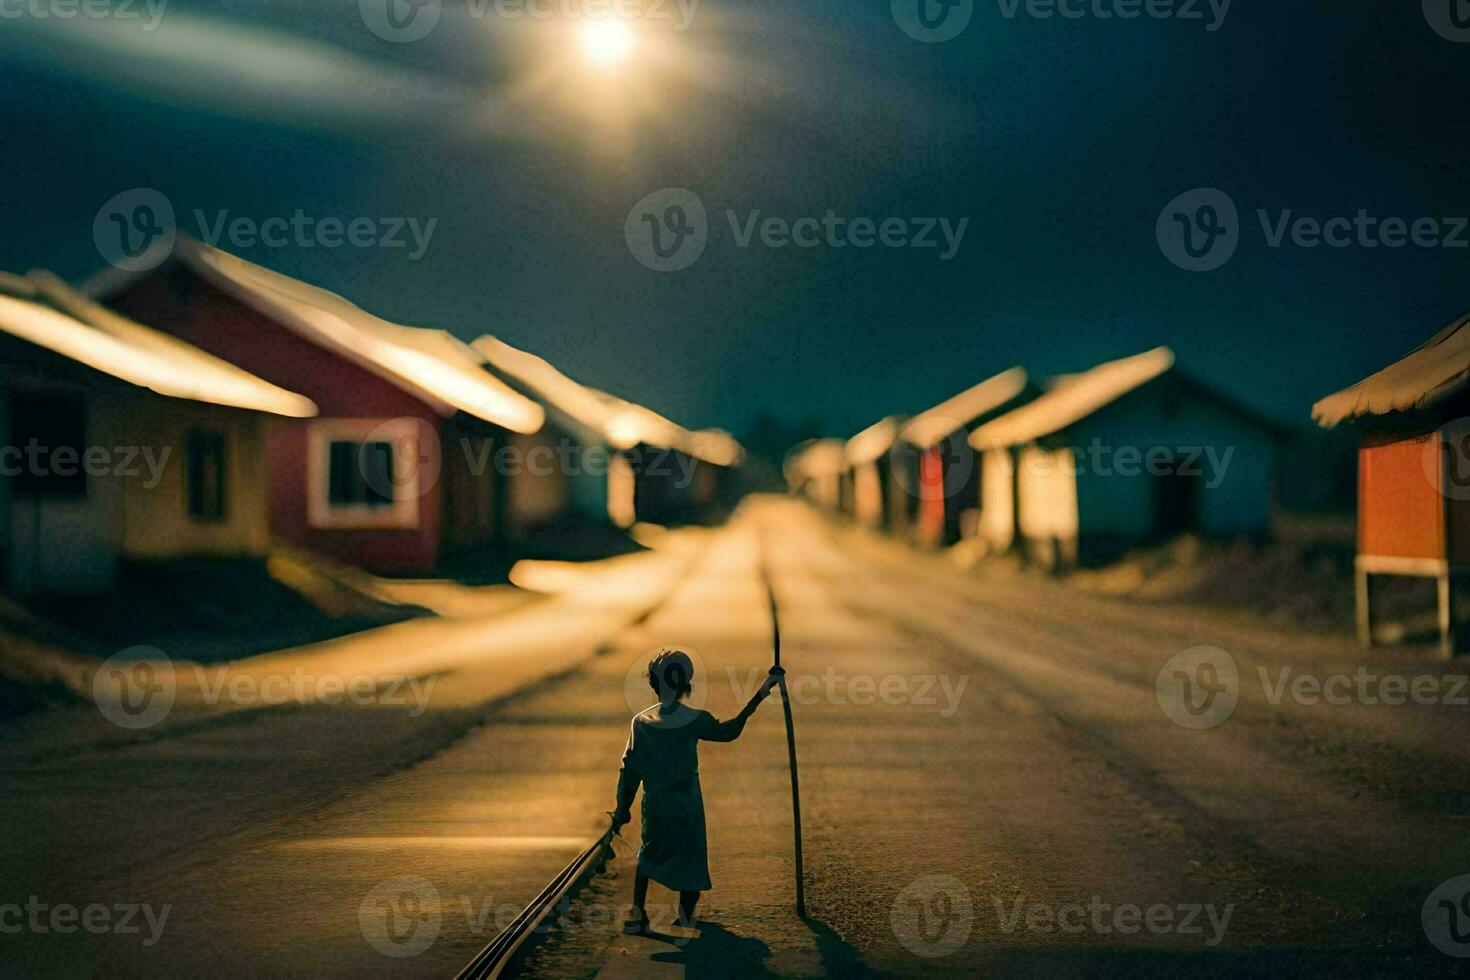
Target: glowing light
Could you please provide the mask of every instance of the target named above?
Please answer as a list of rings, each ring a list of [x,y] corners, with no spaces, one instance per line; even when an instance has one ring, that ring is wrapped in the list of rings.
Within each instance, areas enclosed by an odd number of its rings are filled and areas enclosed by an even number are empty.
[[[633,50],[635,39],[633,32],[622,19],[615,17],[588,20],[580,29],[580,40],[583,51],[589,59],[600,66],[612,67],[626,60]]]

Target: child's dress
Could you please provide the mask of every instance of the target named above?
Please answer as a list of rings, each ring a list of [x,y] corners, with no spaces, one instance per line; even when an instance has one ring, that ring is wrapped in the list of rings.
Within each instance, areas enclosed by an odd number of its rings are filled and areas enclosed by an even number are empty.
[[[702,891],[710,889],[704,810],[698,772],[698,740],[730,742],[740,735],[748,718],[742,715],[723,723],[706,711],[690,708],[681,703],[666,715],[657,704],[633,718],[629,741],[623,757],[617,794],[619,811],[628,814],[641,781],[643,792],[641,815],[642,845],[638,854],[638,867],[648,878],[675,891]]]

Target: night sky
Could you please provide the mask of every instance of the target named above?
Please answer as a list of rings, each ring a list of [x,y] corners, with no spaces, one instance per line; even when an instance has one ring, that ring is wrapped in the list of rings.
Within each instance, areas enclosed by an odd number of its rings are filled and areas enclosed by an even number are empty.
[[[447,9],[432,34],[414,43],[385,43],[366,27],[357,0],[204,4],[170,0],[158,26],[25,15],[0,21],[5,179],[0,268],[48,268],[80,281],[104,265],[91,234],[98,207],[129,187],[156,187],[175,205],[180,227],[197,234],[194,209],[260,219],[280,215],[438,218],[425,255],[413,261],[405,249],[225,247],[406,323],[447,328],[468,340],[486,331],[548,356],[572,376],[649,404],[684,424],[744,429],[763,408],[789,420],[816,416],[829,434],[849,434],[883,414],[916,412],[1016,362],[1043,376],[1168,343],[1187,366],[1254,406],[1304,425],[1310,403],[1397,358],[1470,306],[1470,248],[1270,247],[1256,213],[1413,219],[1470,216],[1470,101],[1463,96],[1470,46],[1438,35],[1418,1],[1238,0],[1216,31],[1205,0],[1201,19],[1036,19],[1000,0],[975,0],[970,26],[946,43],[919,43],[900,30],[887,0],[701,0],[688,31],[656,26],[664,60],[635,56],[593,99],[545,76],[564,51],[546,26]],[[939,249],[739,246],[724,213],[784,217],[969,218],[957,255],[943,262]],[[1179,270],[1160,251],[1155,224],[1170,199],[1199,186],[1223,189],[1240,209],[1240,249],[1226,265],[1206,274]],[[634,202],[666,186],[692,189],[709,211],[709,246],[689,269],[651,272],[630,253],[623,225]]]

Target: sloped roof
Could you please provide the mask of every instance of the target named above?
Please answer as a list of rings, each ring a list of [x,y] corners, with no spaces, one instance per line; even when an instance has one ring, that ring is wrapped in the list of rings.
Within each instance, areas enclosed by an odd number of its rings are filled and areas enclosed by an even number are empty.
[[[968,425],[982,416],[1001,407],[1022,393],[1026,388],[1027,374],[1024,368],[1017,366],[993,376],[916,416],[904,428],[900,437],[920,449],[929,449],[941,442],[955,431]]]
[[[545,420],[541,406],[513,390],[482,369],[482,359],[465,344],[445,331],[400,325],[374,316],[337,294],[265,268],[180,233],[174,247],[174,257],[204,279],[283,326],[389,380],[447,415],[457,410],[519,433],[537,432]],[[125,281],[109,275],[94,280],[91,291],[115,292]]]
[[[1084,372],[1059,378],[1048,391],[1034,400],[978,428],[971,436],[971,445],[980,450],[1020,444],[1052,434],[1088,416],[1169,370],[1174,364],[1174,355],[1167,347],[1159,347],[1140,354],[1102,364]]]
[[[35,271],[24,277],[7,274],[0,278],[0,331],[73,360],[97,371],[164,396],[291,417],[311,417],[318,412],[312,400],[279,387],[172,336],[137,323],[105,309],[74,290],[49,272]]]
[[[842,471],[846,464],[843,439],[828,438],[808,441],[793,448],[786,458],[784,471],[789,483],[794,485],[805,479],[812,479],[835,475]]]
[[[899,434],[901,418],[893,416],[881,420],[846,441],[844,452],[846,463],[851,466],[861,465],[878,459],[892,447]]]
[[[1408,355],[1356,384],[1320,400],[1313,406],[1312,415],[1319,425],[1330,428],[1345,420],[1368,415],[1382,415],[1426,409],[1464,388],[1470,375],[1470,313],[1454,321]]]
[[[630,448],[640,444],[662,449],[678,449],[697,459],[721,466],[735,465],[743,455],[743,449],[731,436],[719,430],[690,431],[645,407],[575,381],[540,356],[517,348],[488,333],[472,342],[471,346],[492,368],[512,378],[580,425],[591,430],[616,448]]]

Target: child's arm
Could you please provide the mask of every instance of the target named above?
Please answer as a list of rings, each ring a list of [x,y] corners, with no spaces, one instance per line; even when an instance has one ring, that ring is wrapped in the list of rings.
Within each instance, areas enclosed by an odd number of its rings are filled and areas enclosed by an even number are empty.
[[[742,733],[746,723],[761,703],[769,694],[772,688],[777,685],[784,670],[773,666],[766,680],[758,691],[734,718],[723,722],[717,722],[706,731],[700,734],[701,739],[717,742],[731,742],[738,738]]]
[[[614,831],[618,830],[631,819],[631,807],[636,797],[641,781],[641,777],[634,766],[632,757],[634,736],[631,732],[629,741],[624,754],[618,780],[616,809],[613,815]]]

